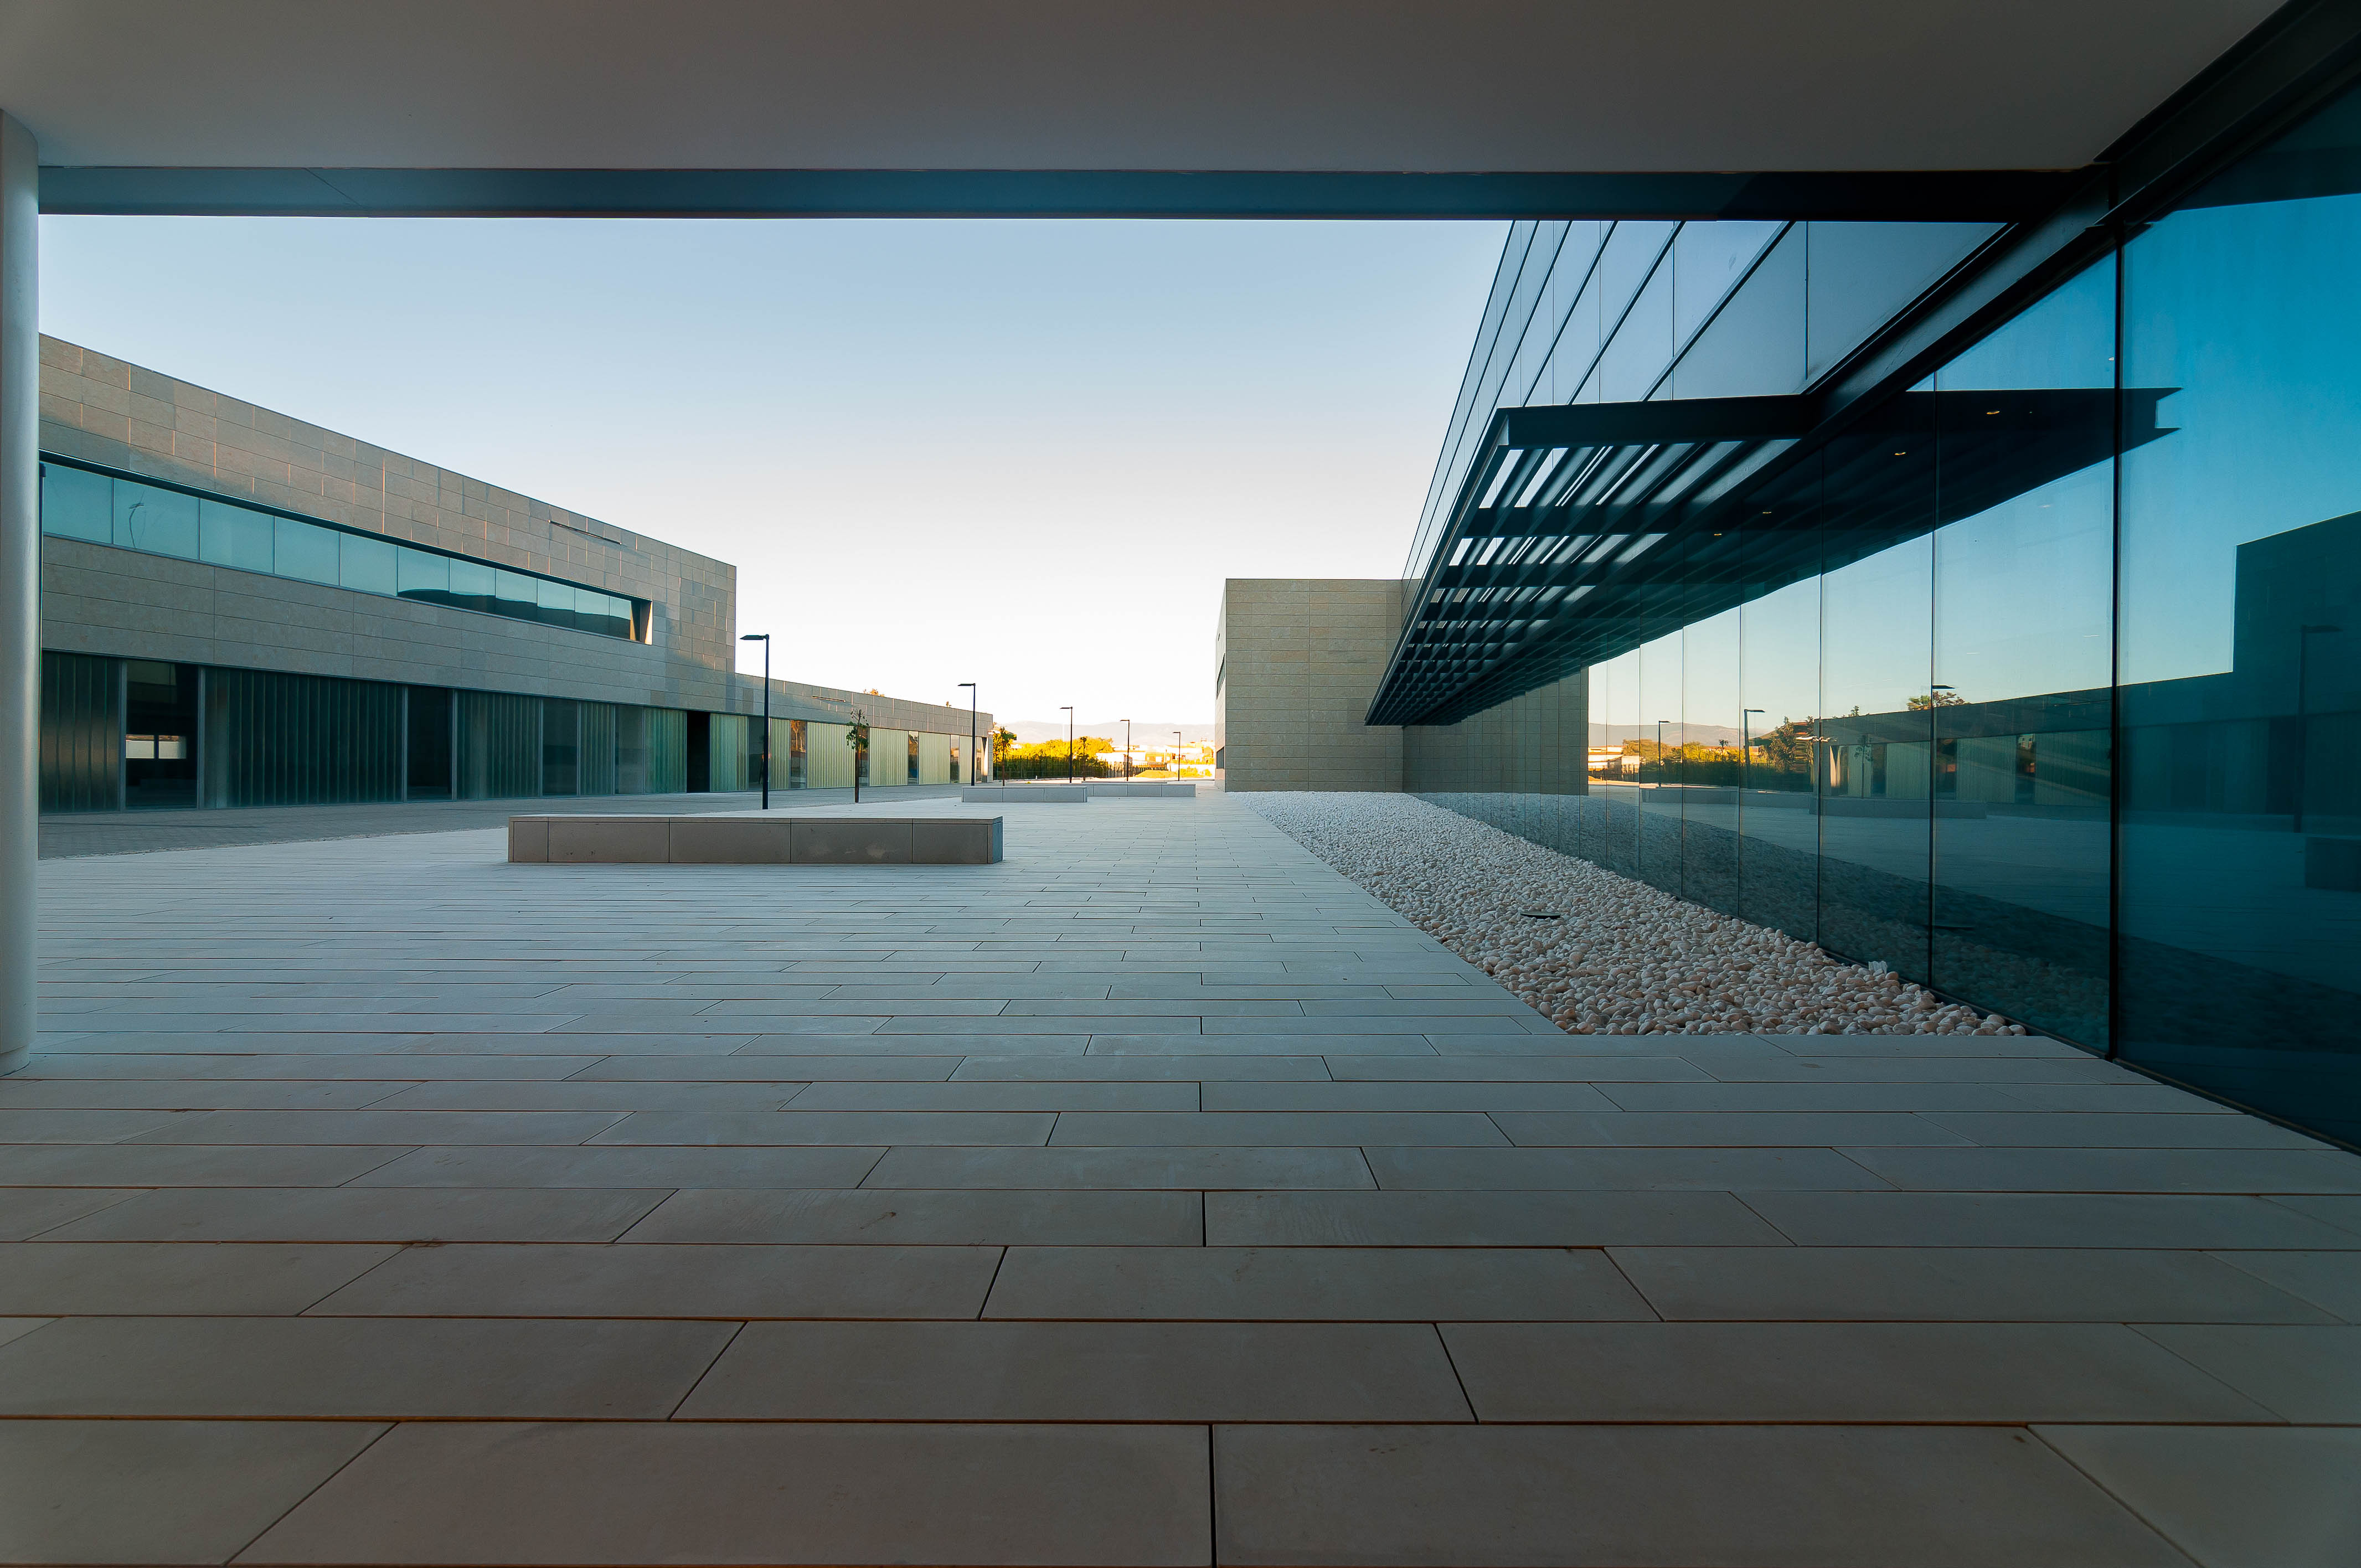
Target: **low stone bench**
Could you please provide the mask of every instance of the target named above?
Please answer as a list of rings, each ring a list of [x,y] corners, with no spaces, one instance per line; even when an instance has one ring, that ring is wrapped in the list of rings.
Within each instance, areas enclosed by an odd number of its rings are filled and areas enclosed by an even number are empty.
[[[1196,784],[1190,781],[1160,782],[1094,783],[1087,786],[1093,796],[1121,798],[1195,798]]]
[[[967,804],[992,804],[1086,803],[1090,793],[1088,787],[1081,784],[1060,784],[996,785],[989,784],[962,788],[961,800]]]
[[[513,863],[810,864],[818,865],[922,864],[990,864],[1002,861],[1002,819],[997,817],[894,817],[773,815],[756,816],[516,816],[509,823],[509,861]]]

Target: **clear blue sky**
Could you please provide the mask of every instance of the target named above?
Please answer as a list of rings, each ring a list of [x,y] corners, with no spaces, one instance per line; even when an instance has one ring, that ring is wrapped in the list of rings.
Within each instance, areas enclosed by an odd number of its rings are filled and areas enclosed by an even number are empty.
[[[53,334],[735,563],[743,630],[774,631],[776,674],[944,701],[968,678],[1004,718],[1059,717],[1210,719],[1213,624],[1224,576],[1393,576],[1411,532],[1503,236],[1500,225],[1144,222],[622,222],[45,218],[42,325]]]

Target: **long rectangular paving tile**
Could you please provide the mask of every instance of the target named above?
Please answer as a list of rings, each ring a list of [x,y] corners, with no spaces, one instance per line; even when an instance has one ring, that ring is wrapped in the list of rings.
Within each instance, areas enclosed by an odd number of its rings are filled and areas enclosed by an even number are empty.
[[[1212,1246],[1599,1246],[1625,1245],[1780,1245],[1786,1239],[1730,1193],[1702,1191],[1337,1192],[1213,1192],[1205,1195],[1205,1242]]]
[[[1612,1257],[1661,1316],[1674,1320],[1966,1321],[2319,1323],[2335,1321],[2312,1303],[2201,1253],[2125,1250],[1923,1247],[1612,1248]]]
[[[1330,1074],[1321,1056],[1181,1055],[1159,1054],[1115,1054],[1059,1058],[981,1054],[966,1058],[950,1075],[952,1081],[1068,1082],[1175,1082],[1210,1080],[1268,1081],[1325,1081]]]
[[[719,1058],[612,1056],[599,1058],[570,1075],[567,1081],[629,1083],[684,1082],[694,1085],[778,1081],[784,1073],[799,1080],[927,1082],[945,1080],[964,1058],[958,1055],[916,1056],[872,1055],[802,1055],[788,1062],[763,1055],[735,1055]]]
[[[490,1113],[356,1110],[350,1111],[222,1111],[197,1113],[168,1125],[124,1139],[127,1143],[272,1146],[531,1144],[577,1145],[620,1119],[620,1113]]]
[[[702,1082],[671,1080],[630,1082],[565,1080],[542,1082],[468,1081],[392,1086],[371,1106],[375,1110],[545,1113],[727,1112],[753,1113],[779,1111],[811,1086],[807,1079],[788,1081]]]
[[[353,1186],[481,1188],[554,1187],[633,1189],[719,1187],[734,1189],[857,1187],[886,1151],[883,1147],[793,1146],[691,1147],[603,1146],[569,1148],[491,1147],[421,1149],[390,1160],[354,1180]]]
[[[1887,1184],[1878,1176],[1833,1150],[1808,1148],[1719,1149],[1708,1148],[1476,1149],[1424,1149],[1373,1146],[1365,1151],[1379,1187],[1397,1190],[1656,1190],[1697,1189],[1725,1190],[1883,1189]]]
[[[118,1109],[167,1109],[182,1112],[223,1110],[355,1110],[419,1086],[410,1082],[387,1080],[302,1081],[149,1080],[29,1080],[17,1076],[0,1080],[0,1102],[12,1106],[75,1106]]]
[[[1814,1421],[2017,1423],[2028,1420],[2268,1421],[2274,1413],[2125,1326],[2092,1323],[1666,1323],[1448,1324],[1442,1331],[1478,1418],[1487,1421]]]
[[[2022,1568],[2033,1563],[2090,1568],[2188,1568],[2187,1560],[2050,1451],[2009,1428],[1766,1426],[1392,1427],[1222,1426],[1215,1429],[1216,1561],[1246,1564],[1380,1563],[1413,1568],[1480,1563],[1566,1565],[1809,1565],[1814,1568]]]
[[[37,1057],[22,1076],[45,1080],[385,1080],[433,1079],[555,1080],[594,1067],[601,1058],[594,1054],[570,1056],[439,1056],[427,1062],[413,1055],[360,1054],[326,1055],[288,1050],[283,1046],[269,1051],[201,1055],[178,1052]]]
[[[280,1315],[298,1313],[394,1255],[399,1249],[390,1246],[186,1244],[24,1242],[0,1245],[0,1316],[200,1314]]]
[[[2256,1193],[2361,1193],[2361,1156],[2324,1150],[2044,1148],[1883,1149],[1858,1150],[1858,1161],[1897,1187],[1929,1190]]]
[[[710,1319],[789,1317],[970,1318],[976,1315],[1001,1256],[999,1248],[948,1246],[455,1245],[404,1249],[383,1266],[317,1302],[313,1315],[462,1317],[648,1317]]]
[[[45,1145],[0,1147],[0,1187],[172,1187],[336,1186],[377,1169],[410,1152],[406,1146],[362,1147],[113,1145]]]
[[[299,1505],[237,1559],[243,1564],[608,1564],[652,1562],[833,1564],[858,1563],[1022,1563],[1187,1568],[1211,1560],[1211,1498],[1206,1433],[1202,1426],[674,1423],[423,1423],[399,1427]]]
[[[1367,1112],[1390,1113],[1487,1112],[1497,1110],[1612,1110],[1616,1108],[1592,1085],[1580,1082],[1461,1083],[1355,1082],[1312,1081],[1268,1083],[1211,1083],[1203,1087],[1203,1111],[1242,1113]]]
[[[1640,1112],[1610,1111],[1509,1111],[1495,1113],[1492,1118],[1519,1146],[1673,1146],[1708,1147],[1965,1146],[1971,1141],[1925,1117],[1895,1113]]]
[[[45,1233],[45,1240],[372,1243],[463,1242],[598,1242],[613,1240],[668,1196],[667,1191],[594,1189],[386,1188],[215,1189],[148,1191]]]
[[[2299,1297],[2347,1321],[2361,1323],[2361,1252],[2344,1249],[2329,1251],[2218,1251],[2210,1255],[2256,1277]]]
[[[714,1322],[287,1318],[68,1318],[0,1348],[0,1416],[243,1419],[663,1420],[677,1406],[737,1332],[737,1324]]]
[[[686,1190],[674,1194],[628,1233],[626,1243],[896,1245],[1194,1245],[1203,1237],[1202,1200],[1196,1192],[974,1190],[873,1190],[754,1191]]]
[[[1050,1113],[790,1111],[770,1113],[646,1112],[629,1115],[590,1141],[590,1146],[642,1146],[871,1145],[930,1145],[1038,1146],[1047,1142],[1057,1117]]]
[[[1201,1095],[1194,1082],[1066,1081],[981,1081],[969,1080],[938,1083],[818,1082],[796,1097],[792,1108],[798,1114],[813,1112],[906,1113],[911,1112],[949,1112],[1058,1113],[1085,1111],[1148,1112],[1196,1112]]]
[[[2361,1249],[2361,1235],[2350,1234],[2258,1197],[2202,1194],[1866,1191],[1748,1193],[1747,1204],[1798,1245],[1829,1246],[2157,1247],[2184,1249],[2224,1247],[2310,1247]]]
[[[1427,1324],[982,1321],[963,1323],[756,1323],[739,1335],[678,1412],[682,1420],[1108,1421],[1305,1420],[1455,1422],[1473,1419],[1440,1340]]]
[[[1446,1112],[1187,1112],[1169,1113],[1071,1112],[1059,1116],[1051,1146],[1222,1146],[1253,1147],[1399,1146],[1505,1147],[1508,1141],[1490,1119],[1480,1113]]]
[[[1089,1040],[1090,1056],[1166,1055],[1191,1057],[1231,1055],[1251,1058],[1283,1057],[1432,1057],[1434,1053],[1422,1036],[1413,1033],[1393,1034],[1342,1033],[1334,1034],[1273,1033],[1158,1035],[1111,1032],[1095,1034]]]
[[[2331,1146],[2253,1116],[2220,1114],[2211,1111],[2182,1113],[2017,1111],[1930,1113],[1927,1118],[1980,1146],[2047,1148],[2279,1149],[2328,1152]]]
[[[1736,1083],[1705,1082],[1613,1082],[1598,1091],[1619,1109],[1633,1112],[1760,1112],[1825,1113],[2014,1110],[2025,1108],[2010,1087],[1969,1083],[1754,1082]]]
[[[215,1564],[225,1562],[388,1431],[382,1424],[358,1422],[103,1420],[0,1420],[0,1562],[21,1563]]]
[[[1509,1057],[1406,1056],[1391,1058],[1330,1058],[1329,1074],[1337,1080],[1425,1082],[1575,1082],[1673,1081],[1711,1083],[1708,1075],[1692,1062],[1675,1056],[1572,1056],[1554,1054]]]
[[[1375,1185],[1362,1152],[1350,1148],[965,1148],[916,1146],[892,1148],[860,1184],[863,1189],[1042,1188],[1096,1189],[1367,1189]]]
[[[1018,1247],[1010,1248],[984,1310],[987,1318],[1385,1321],[1650,1319],[1655,1315],[1601,1252],[1574,1249],[1201,1247]]]

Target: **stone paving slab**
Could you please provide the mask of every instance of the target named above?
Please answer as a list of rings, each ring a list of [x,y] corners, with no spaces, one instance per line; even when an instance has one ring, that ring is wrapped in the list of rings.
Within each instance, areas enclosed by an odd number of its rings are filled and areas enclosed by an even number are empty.
[[[983,867],[508,867],[496,828],[334,838],[383,807],[254,823],[287,841],[167,850],[181,824],[118,822],[159,851],[44,864],[44,1052],[0,1087],[0,1562],[1877,1564],[2345,1563],[2345,1435],[2361,1428],[2361,1161],[2045,1039],[1565,1036],[1255,817],[1208,791],[1194,801],[1007,810],[1006,860]]]

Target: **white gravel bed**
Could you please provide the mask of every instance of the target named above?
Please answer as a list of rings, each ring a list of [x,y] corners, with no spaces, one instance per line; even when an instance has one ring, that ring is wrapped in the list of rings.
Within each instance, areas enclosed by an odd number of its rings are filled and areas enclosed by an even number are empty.
[[[2026,1034],[2025,1027],[1941,999],[1875,964],[1850,964],[1778,931],[1743,922],[1408,795],[1373,793],[1249,793],[1228,796],[1269,821],[1572,1034]]]

